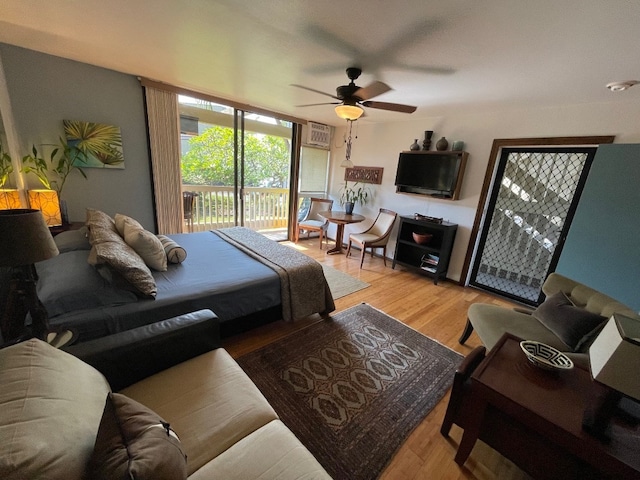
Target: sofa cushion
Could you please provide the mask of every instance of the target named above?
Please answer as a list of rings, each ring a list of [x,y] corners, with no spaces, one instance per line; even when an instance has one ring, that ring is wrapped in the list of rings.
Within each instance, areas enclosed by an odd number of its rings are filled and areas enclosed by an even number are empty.
[[[71,251],[80,250],[90,250],[91,246],[88,236],[88,229],[85,225],[80,228],[81,229],[64,231],[54,237],[54,242],[55,242],[60,254]]]
[[[129,478],[139,480],[149,479],[162,480],[187,479],[187,462],[178,437],[168,424],[156,413],[132,399],[118,393],[110,393],[107,397],[103,415],[100,424],[93,453],[87,469],[88,477],[95,480],[105,480]]]
[[[124,389],[120,392],[150,408],[171,424],[180,437],[187,457],[189,475],[249,434],[277,418],[276,413],[255,385],[225,350],[220,348],[199,356],[156,374]]]
[[[584,340],[583,339],[601,324],[606,321],[606,317],[590,312],[586,309],[575,306],[564,292],[560,291],[548,297],[531,315],[540,322],[552,332],[556,335],[573,351],[577,351]]]
[[[308,479],[327,479],[331,478],[319,463],[286,426],[279,420],[274,420],[244,438],[197,471],[191,476],[189,480],[206,480],[214,478],[269,479],[287,480]]]
[[[99,372],[75,357],[35,338],[0,350],[0,445],[0,478],[5,480],[38,478],[79,480],[83,478],[86,466],[92,452],[104,406],[104,400],[110,389],[105,379]]]

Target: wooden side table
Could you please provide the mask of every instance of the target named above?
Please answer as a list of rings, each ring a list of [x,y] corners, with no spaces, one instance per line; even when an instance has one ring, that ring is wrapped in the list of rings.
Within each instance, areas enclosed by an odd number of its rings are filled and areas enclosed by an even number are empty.
[[[610,441],[606,443],[591,435],[582,428],[583,415],[590,399],[605,388],[592,380],[589,372],[580,368],[559,372],[549,372],[534,366],[526,358],[519,345],[520,339],[507,333],[469,376],[467,386],[452,393],[450,404],[452,411],[448,411],[441,432],[446,436],[451,423],[457,423],[465,430],[455,457],[457,463],[462,466],[479,438],[536,478],[576,478],[640,478],[640,432],[637,424],[633,426],[613,421]]]
[[[364,216],[357,214],[347,214],[342,211],[323,211],[318,213],[322,217],[327,219],[328,221],[337,225],[336,242],[335,247],[327,251],[327,254],[340,254],[343,252],[342,248],[344,232],[344,227],[346,224],[359,223],[366,219]]]

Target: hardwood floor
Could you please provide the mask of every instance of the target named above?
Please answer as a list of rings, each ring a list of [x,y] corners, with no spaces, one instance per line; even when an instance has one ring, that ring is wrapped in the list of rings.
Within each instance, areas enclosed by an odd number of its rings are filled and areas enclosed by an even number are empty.
[[[319,261],[371,284],[368,288],[336,300],[336,311],[340,311],[364,301],[428,336],[465,355],[481,342],[474,333],[463,346],[457,342],[466,321],[466,312],[470,304],[480,302],[501,305],[512,305],[506,301],[474,289],[460,287],[453,282],[443,281],[436,285],[428,278],[409,272],[398,266],[393,270],[388,259],[386,268],[381,257],[371,258],[367,253],[362,270],[359,269],[359,250],[348,259],[343,255],[326,255],[326,248],[322,251],[318,249],[317,239],[301,240],[299,244],[286,243]],[[529,479],[527,475],[506,459],[481,442],[477,443],[462,469],[453,460],[463,430],[454,425],[449,439],[445,438],[438,432],[449,400],[448,393],[443,399],[413,432],[396,454],[380,478],[385,480],[446,479]],[[293,323],[277,322],[224,341],[223,346],[235,357],[256,349],[321,319],[317,316]]]

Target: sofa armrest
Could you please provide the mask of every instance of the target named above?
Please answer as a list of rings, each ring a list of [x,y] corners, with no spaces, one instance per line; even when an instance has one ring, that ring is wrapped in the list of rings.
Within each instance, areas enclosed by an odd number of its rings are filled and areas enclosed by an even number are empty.
[[[113,390],[117,391],[142,379],[220,346],[218,317],[210,310],[201,310],[133,329],[64,348],[68,352],[96,368],[105,376]]]

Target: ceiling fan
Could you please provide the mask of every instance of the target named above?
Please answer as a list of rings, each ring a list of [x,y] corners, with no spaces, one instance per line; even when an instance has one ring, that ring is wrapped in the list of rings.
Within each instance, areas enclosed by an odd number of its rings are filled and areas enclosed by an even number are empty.
[[[355,80],[361,75],[362,71],[359,67],[350,67],[346,69],[347,76],[350,80],[350,84],[337,87],[335,95],[327,93],[301,85],[292,84],[292,86],[300,88],[331,97],[340,101],[313,104],[297,105],[300,107],[323,105],[338,105],[335,109],[338,117],[352,121],[357,119],[365,113],[363,107],[406,113],[413,113],[418,107],[407,105],[394,103],[371,101],[370,99],[392,90],[386,83],[375,81],[365,87],[360,87],[355,84]]]

